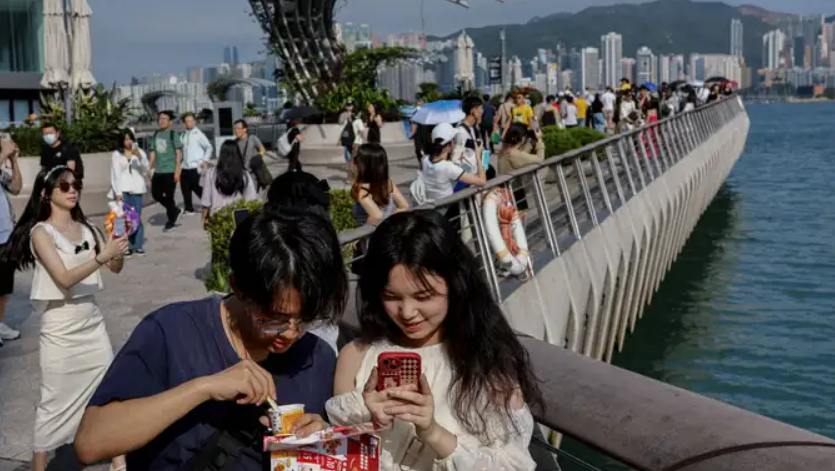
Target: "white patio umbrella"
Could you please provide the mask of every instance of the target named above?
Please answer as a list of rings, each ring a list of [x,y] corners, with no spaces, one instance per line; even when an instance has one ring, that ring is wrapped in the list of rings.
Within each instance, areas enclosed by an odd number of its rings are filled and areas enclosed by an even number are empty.
[[[90,89],[96,82],[91,71],[92,54],[91,50],[90,19],[92,13],[87,0],[71,0],[71,18],[73,34],[72,41],[72,66],[71,70],[72,74],[71,81],[73,90],[82,89]]]
[[[64,22],[64,0],[44,0],[44,73],[41,84],[44,88],[62,88],[67,86],[69,82],[68,72],[69,60],[67,33]]]

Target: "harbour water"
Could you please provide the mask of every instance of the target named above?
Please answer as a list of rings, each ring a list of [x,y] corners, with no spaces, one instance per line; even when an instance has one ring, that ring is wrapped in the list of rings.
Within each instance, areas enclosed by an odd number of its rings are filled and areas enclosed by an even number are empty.
[[[835,103],[812,103],[808,104],[749,104],[751,127],[746,149],[724,186],[705,214],[632,335],[627,338],[624,351],[614,357],[615,365],[835,439],[835,333],[835,213],[835,148],[833,142]],[[605,469],[624,469],[571,443],[566,449]],[[565,471],[579,468],[564,465]]]

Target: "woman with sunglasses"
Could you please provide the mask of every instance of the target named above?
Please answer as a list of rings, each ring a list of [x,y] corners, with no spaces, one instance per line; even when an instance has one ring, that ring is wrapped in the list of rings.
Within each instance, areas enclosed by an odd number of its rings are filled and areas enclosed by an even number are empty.
[[[260,471],[267,398],[273,398],[279,405],[304,404],[306,413],[290,431],[301,437],[328,427],[323,419],[325,403],[332,394],[336,352],[321,338],[304,333],[323,325],[335,324],[343,312],[348,283],[336,230],[321,214],[266,204],[238,225],[229,244],[232,295],[223,299],[213,298],[168,305],[149,315],[137,326],[89,403],[76,438],[75,449],[81,461],[88,464],[126,453],[129,470],[160,470],[203,469],[198,463],[227,461],[227,469]],[[222,437],[227,445],[222,450],[216,444]]]
[[[8,244],[0,257],[4,263],[14,263],[18,269],[35,268],[31,291],[31,299],[35,309],[42,314],[40,334],[40,359],[41,377],[40,398],[36,409],[32,469],[38,471],[46,470],[48,452],[72,442],[86,405],[111,362],[113,353],[102,315],[94,295],[103,288],[100,270],[104,265],[116,274],[123,269],[123,255],[128,251],[128,240],[124,237],[106,239],[86,219],[78,203],[82,183],[67,166],[58,166],[39,172],[26,208],[14,229]],[[124,457],[113,455],[111,469],[124,469]]]

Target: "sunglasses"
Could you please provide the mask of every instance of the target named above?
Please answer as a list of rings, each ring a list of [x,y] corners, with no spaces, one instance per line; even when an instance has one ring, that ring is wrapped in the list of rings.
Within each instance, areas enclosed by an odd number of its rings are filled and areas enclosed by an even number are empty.
[[[58,187],[61,192],[65,193],[69,192],[71,187],[75,189],[76,191],[80,192],[83,187],[82,180],[75,180],[71,182],[65,181],[67,180],[63,180],[59,182]]]

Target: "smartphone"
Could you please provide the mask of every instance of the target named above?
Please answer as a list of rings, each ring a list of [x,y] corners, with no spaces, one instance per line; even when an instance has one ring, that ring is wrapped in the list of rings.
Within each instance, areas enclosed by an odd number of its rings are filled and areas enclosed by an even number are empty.
[[[490,165],[491,152],[487,149],[486,149],[482,151],[482,166],[485,170],[489,169]]]
[[[249,210],[245,209],[236,209],[233,214],[234,218],[235,226],[236,227],[242,223],[242,222],[248,218],[249,214]]]
[[[113,229],[113,233],[114,237],[123,237],[126,232],[126,221],[124,217],[116,217],[114,221]]]
[[[419,354],[406,352],[385,352],[378,355],[377,375],[378,373],[377,390],[382,391],[391,388],[413,384],[419,387],[421,374],[421,358]]]

